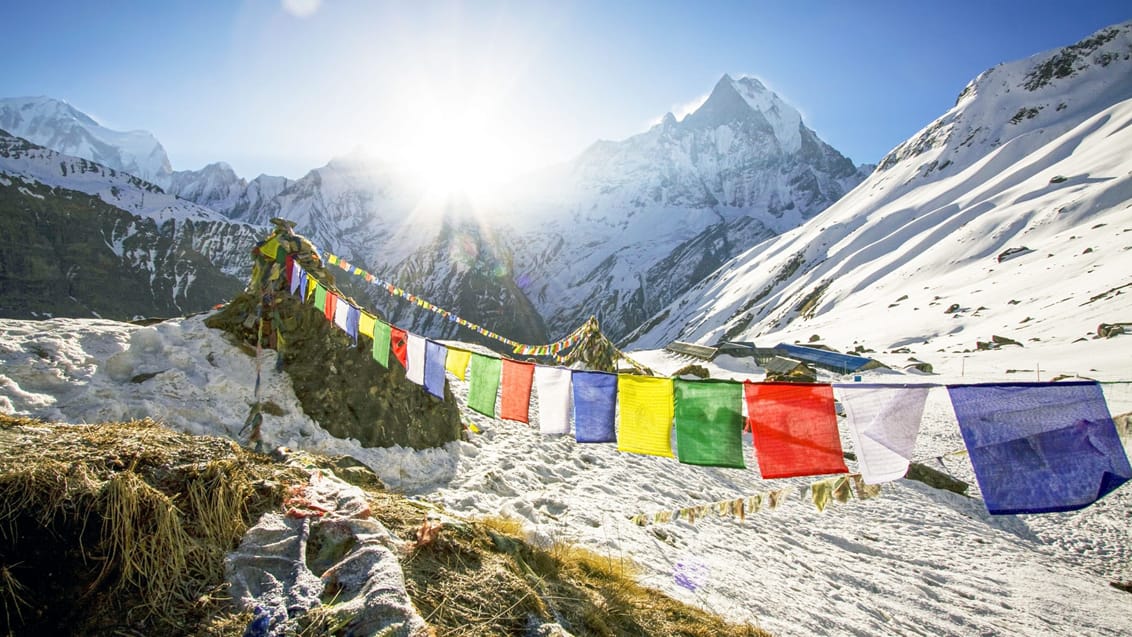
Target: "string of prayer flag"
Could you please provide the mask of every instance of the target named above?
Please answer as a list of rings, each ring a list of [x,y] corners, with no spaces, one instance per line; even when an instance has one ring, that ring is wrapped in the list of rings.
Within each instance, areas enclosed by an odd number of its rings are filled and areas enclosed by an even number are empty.
[[[601,372],[576,370],[572,374],[575,440],[580,443],[594,443],[615,442],[617,438],[615,431],[615,417],[617,402],[618,379],[615,374]]]
[[[529,410],[531,390],[535,366],[530,363],[521,362],[504,358],[502,362],[502,380],[500,402],[500,418],[525,423],[529,423]]]
[[[291,261],[289,289],[299,293],[356,342],[359,333],[373,338],[373,358],[386,367],[391,352],[406,369],[406,377],[443,399],[446,369],[460,379],[471,373],[468,407],[492,417],[499,399],[501,417],[528,423],[531,395],[538,395],[542,433],[569,434],[571,410],[578,442],[617,442],[619,452],[673,457],[671,431],[675,427],[678,458],[683,464],[743,468],[742,438],[744,402],[761,475],[766,479],[829,474],[839,474],[813,483],[803,492],[820,511],[834,501],[875,496],[880,483],[904,476],[912,457],[928,391],[933,385],[755,383],[718,380],[691,380],[571,370],[479,355],[447,347],[388,324],[361,310]],[[1132,479],[1132,470],[1098,382],[1061,382],[1057,383],[1000,383],[946,386],[988,511],[993,515],[1066,511],[1084,508]],[[716,513],[743,516],[764,506],[775,509],[793,490],[788,488],[714,504]],[[833,401],[834,389],[844,408],[847,431],[856,449],[859,473],[849,475],[842,453]],[[703,505],[655,514],[653,521],[677,519],[692,521],[711,513],[713,506]],[[407,294],[410,301],[426,306],[427,302]]]
[[[754,383],[744,382],[748,421],[751,425],[760,473],[764,479],[783,478],[848,472],[839,438],[832,389],[829,384],[779,383]]]
[[[648,377],[622,373],[618,378],[618,393],[620,401],[620,425],[617,440],[619,451],[666,457],[673,457],[670,434],[673,418],[673,380],[669,378]]]

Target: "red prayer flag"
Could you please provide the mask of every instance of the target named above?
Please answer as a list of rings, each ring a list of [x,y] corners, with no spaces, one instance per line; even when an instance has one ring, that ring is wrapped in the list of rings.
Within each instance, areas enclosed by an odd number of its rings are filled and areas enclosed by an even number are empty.
[[[504,358],[502,368],[502,381],[500,418],[522,422],[529,423],[529,411],[530,397],[534,371],[534,364],[516,361]]]
[[[766,479],[841,473],[848,473],[838,433],[832,386],[828,384],[778,383],[758,383],[744,382],[744,389],[748,415],[761,476]]]
[[[335,309],[338,299],[337,295],[328,291],[324,309],[325,317],[332,322],[334,321]]]
[[[391,332],[390,343],[391,349],[396,359],[407,369],[407,334],[405,331],[395,327],[391,327]]]

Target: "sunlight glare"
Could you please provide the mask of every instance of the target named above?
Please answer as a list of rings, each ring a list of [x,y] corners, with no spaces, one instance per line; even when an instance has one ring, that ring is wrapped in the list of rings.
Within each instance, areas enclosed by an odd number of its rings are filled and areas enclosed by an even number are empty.
[[[440,100],[430,107],[417,110],[404,128],[393,152],[395,162],[401,165],[431,196],[466,195],[474,199],[484,199],[515,174],[518,167],[514,147],[506,132],[498,125],[490,110],[484,102],[469,104],[461,100]]]

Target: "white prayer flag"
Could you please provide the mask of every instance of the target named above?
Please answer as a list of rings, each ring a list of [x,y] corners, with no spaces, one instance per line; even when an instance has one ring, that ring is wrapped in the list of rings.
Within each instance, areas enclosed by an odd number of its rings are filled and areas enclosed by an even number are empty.
[[[913,453],[929,388],[903,385],[847,385],[834,385],[834,390],[846,413],[846,421],[857,455],[859,471],[865,484],[877,484],[902,478],[907,472]]]

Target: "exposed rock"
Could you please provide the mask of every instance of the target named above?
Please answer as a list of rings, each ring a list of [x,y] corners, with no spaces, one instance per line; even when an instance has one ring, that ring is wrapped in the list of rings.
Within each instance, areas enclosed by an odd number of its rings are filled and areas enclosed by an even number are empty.
[[[273,270],[280,264],[259,255],[253,273],[252,290],[266,277],[276,293],[267,295],[269,305],[265,315],[263,346],[277,348],[304,412],[334,436],[355,439],[367,447],[401,445],[417,449],[439,446],[458,439],[460,432],[459,412],[449,390],[445,390],[445,400],[439,400],[405,377],[405,369],[391,356],[389,369],[383,367],[372,358],[372,339],[360,334],[356,348],[345,333],[326,319],[320,310],[283,290],[286,279]],[[259,300],[256,295],[244,292],[208,320],[207,325],[233,334],[238,340],[255,346],[259,331],[256,319]],[[291,248],[304,269],[334,289],[333,280],[318,261],[317,252],[300,236],[295,242],[284,247],[283,255]]]
[[[951,491],[961,495],[967,495],[969,484],[921,463],[912,462],[907,473],[904,478],[919,481],[934,488]]]

